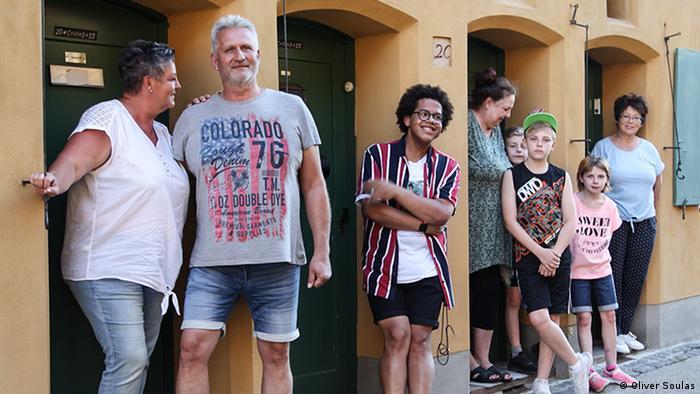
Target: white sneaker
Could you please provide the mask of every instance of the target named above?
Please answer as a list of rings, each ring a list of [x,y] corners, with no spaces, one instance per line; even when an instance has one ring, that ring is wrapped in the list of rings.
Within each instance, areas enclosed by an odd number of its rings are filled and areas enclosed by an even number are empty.
[[[630,348],[626,343],[622,337],[624,336],[622,335],[618,335],[616,339],[616,347],[617,353],[624,354],[629,354],[630,352]]]
[[[569,371],[574,387],[574,394],[589,394],[589,372],[591,368],[593,361],[592,355],[587,352],[582,352],[577,355],[580,362],[579,370],[575,371],[569,365]]]
[[[633,334],[630,332],[627,334],[623,334],[617,337],[619,338],[621,337],[624,342],[628,347],[629,349],[637,351],[644,350],[645,346],[635,338],[638,338]]]
[[[548,380],[544,379],[535,379],[533,385],[533,394],[551,394],[551,392],[549,386]]]

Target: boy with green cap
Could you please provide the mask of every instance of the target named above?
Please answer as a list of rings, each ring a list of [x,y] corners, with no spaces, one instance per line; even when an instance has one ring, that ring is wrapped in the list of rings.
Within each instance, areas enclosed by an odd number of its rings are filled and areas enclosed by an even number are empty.
[[[584,394],[589,392],[588,373],[592,363],[591,353],[575,353],[558,324],[560,314],[568,312],[571,255],[568,246],[574,236],[576,215],[572,184],[566,171],[547,162],[556,144],[557,119],[550,113],[540,112],[528,115],[523,123],[528,154],[527,160],[504,173],[502,185],[502,207],[505,225],[515,240],[515,262],[524,303],[530,320],[541,338],[538,362],[537,378],[534,383],[533,393],[550,393],[548,381],[555,354],[568,364],[574,387],[572,392]]]

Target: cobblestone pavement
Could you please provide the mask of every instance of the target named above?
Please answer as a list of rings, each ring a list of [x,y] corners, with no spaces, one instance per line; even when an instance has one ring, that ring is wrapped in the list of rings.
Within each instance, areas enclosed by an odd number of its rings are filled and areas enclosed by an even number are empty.
[[[628,357],[628,361],[620,362],[619,367],[645,385],[642,387],[629,387],[623,388],[616,385],[611,385],[602,392],[619,394],[626,393],[632,394],[651,393],[700,393],[700,341],[685,343],[666,348],[633,353]],[[570,393],[574,391],[570,379],[564,380],[550,380],[550,388],[552,393]],[[604,362],[595,365],[596,370],[600,370],[606,366]]]

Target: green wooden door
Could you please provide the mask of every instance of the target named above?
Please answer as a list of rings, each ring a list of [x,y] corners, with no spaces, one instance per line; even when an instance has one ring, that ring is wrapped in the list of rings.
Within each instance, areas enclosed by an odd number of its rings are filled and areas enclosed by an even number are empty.
[[[117,70],[117,58],[122,48],[130,41],[137,38],[162,41],[167,40],[167,22],[164,16],[126,2],[83,0],[44,0],[45,131],[46,163],[54,161],[84,111],[98,102],[118,97],[122,92]],[[60,266],[60,255],[64,236],[66,195],[49,200],[49,252],[51,393],[96,393],[104,363],[104,356],[88,322],[62,278]],[[146,392],[151,393],[173,392],[173,377],[172,324],[167,316],[161,330],[160,342],[152,355]],[[88,88],[51,85],[48,65],[77,66],[103,69],[104,88]],[[66,52],[78,52],[86,54],[87,64],[66,64]],[[73,33],[84,31],[82,38],[64,38],[56,27],[73,29]],[[167,114],[159,120],[167,122]]]
[[[504,75],[505,71],[505,52],[503,49],[483,40],[470,36],[469,35],[468,40],[468,100],[470,108],[472,103],[471,93],[474,87],[474,75],[479,72],[489,67],[494,68],[498,75]],[[500,126],[503,133],[505,130],[505,119]]]
[[[471,93],[474,87],[474,75],[478,72],[490,67],[494,68],[498,75],[504,75],[505,69],[505,51],[502,49],[486,41],[470,36],[469,35],[468,40],[468,87],[469,101],[471,104]]]
[[[586,101],[586,125],[588,132],[587,137],[591,141],[587,142],[586,153],[590,152],[594,146],[603,136],[603,110],[602,105],[603,83],[603,65],[590,58],[588,60],[588,85]]]
[[[284,49],[279,47],[280,90],[285,90],[287,84],[284,74],[288,73],[289,92],[301,96],[312,112],[322,140],[320,151],[329,172],[326,180],[332,209],[331,258],[334,276],[323,288],[310,290],[306,288],[307,269],[303,270],[300,292],[299,321],[301,337],[291,344],[291,358],[295,393],[356,393],[356,286],[354,176],[355,149],[354,132],[354,92],[344,92],[345,81],[354,81],[354,43],[349,37],[319,24],[288,18],[288,61],[285,67]],[[307,257],[311,257],[313,250],[311,232],[304,218],[303,230]],[[283,30],[281,20],[278,26],[278,36],[283,40]]]

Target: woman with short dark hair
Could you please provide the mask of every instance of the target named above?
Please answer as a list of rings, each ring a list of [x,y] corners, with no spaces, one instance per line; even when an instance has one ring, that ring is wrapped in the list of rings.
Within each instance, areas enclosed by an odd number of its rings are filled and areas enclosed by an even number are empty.
[[[136,39],[120,54],[118,68],[123,87],[123,94],[120,98],[99,103],[85,111],[67,143],[47,172],[37,172],[30,177],[37,194],[50,197],[69,191],[64,244],[62,254],[63,277],[86,315],[105,354],[105,365],[98,393],[142,393],[146,381],[149,359],[158,337],[162,316],[167,311],[171,296],[178,310],[173,290],[182,260],[181,239],[189,190],[188,178],[183,168],[173,159],[170,135],[165,125],[155,121],[156,116],[174,106],[175,93],[180,87],[174,62],[174,51],[164,44]]]
[[[645,97],[631,93],[616,98],[614,105],[614,115],[617,129],[615,134],[600,141],[595,145],[592,154],[604,158],[609,162],[612,174],[610,181],[611,189],[607,194],[616,204],[623,222],[619,229],[614,232],[609,249],[611,254],[615,288],[619,303],[619,308],[616,312],[617,330],[617,353],[629,353],[630,349],[641,350],[645,347],[631,332],[632,322],[645,281],[655,240],[656,230],[656,212],[662,181],[662,173],[664,165],[656,148],[652,143],[637,134],[644,125],[649,111]]]

